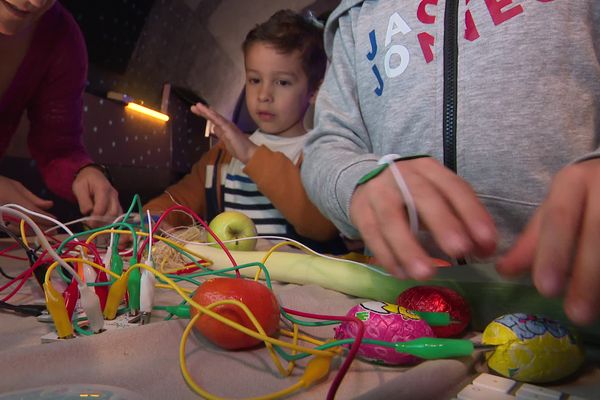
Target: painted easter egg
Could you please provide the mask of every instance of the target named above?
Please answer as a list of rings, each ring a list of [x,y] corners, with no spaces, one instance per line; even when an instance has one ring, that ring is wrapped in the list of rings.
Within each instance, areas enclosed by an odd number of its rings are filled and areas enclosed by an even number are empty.
[[[394,304],[375,301],[370,301],[356,305],[350,309],[347,315],[355,317],[362,321],[365,327],[364,338],[372,339],[390,342],[402,342],[424,337],[431,337],[435,336],[430,326],[417,315],[404,308]],[[404,365],[413,364],[421,360],[417,357],[404,353],[397,352],[394,348],[373,344],[362,343],[357,353],[363,359],[380,364],[395,365]],[[335,330],[335,339],[355,338],[358,331],[356,323],[343,321]]]
[[[566,377],[577,371],[584,361],[583,348],[577,338],[560,322],[537,315],[530,315],[519,313],[503,315],[494,320],[485,328],[482,338],[482,343],[496,345],[495,350],[486,354],[488,365],[491,369],[506,377],[524,382],[539,383],[552,382]]]
[[[415,286],[404,291],[397,297],[397,304],[411,310],[417,311],[434,312],[448,312],[452,321],[451,325],[443,326],[433,326],[432,329],[436,336],[443,338],[457,336],[463,332],[471,320],[471,314],[470,309],[466,301],[459,293],[452,289],[441,286],[425,285],[423,286]]]

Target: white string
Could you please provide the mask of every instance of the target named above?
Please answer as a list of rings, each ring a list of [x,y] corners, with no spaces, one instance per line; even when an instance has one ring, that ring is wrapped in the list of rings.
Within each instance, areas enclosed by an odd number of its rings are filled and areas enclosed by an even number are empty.
[[[85,286],[85,284],[75,270],[60,257],[49,243],[39,226],[28,216],[24,213],[12,208],[17,208],[22,209],[35,215],[37,214],[32,211],[20,206],[17,207],[13,204],[0,206],[0,220],[3,220],[2,215],[5,213],[17,218],[24,220],[33,230],[39,241],[41,246],[46,250],[49,255],[69,272],[77,282],[80,287]]]
[[[112,219],[108,217],[96,216],[85,216],[80,218],[73,220],[64,223],[65,226],[73,225],[80,222],[93,221],[97,221],[108,222],[112,221]],[[44,230],[44,233],[49,233],[62,227],[58,225],[56,225]]]
[[[389,154],[379,158],[378,164],[388,164],[396,183],[403,197],[407,211],[411,232],[415,235],[418,233],[419,227],[418,215],[414,201],[410,191],[407,185],[394,160],[395,160],[401,157],[396,154]]]
[[[145,262],[149,265],[151,264],[152,256],[152,246],[153,242],[152,227],[152,218],[149,210],[146,210],[147,214],[148,226],[148,230],[149,236],[148,234],[149,244],[148,249],[147,262]]]
[[[168,195],[172,202],[177,205],[182,207],[186,207],[185,206],[178,202],[171,193],[167,190],[165,190],[164,193]],[[175,212],[179,212],[183,213],[188,216],[192,220],[192,224],[195,225],[196,223],[196,221],[194,217],[189,213],[183,210],[174,210]]]
[[[51,222],[58,227],[62,228],[65,232],[71,236],[75,235],[66,225],[59,221],[47,215],[36,212],[28,209],[24,207],[17,204],[10,203],[3,206],[6,207],[17,209],[34,216]]]

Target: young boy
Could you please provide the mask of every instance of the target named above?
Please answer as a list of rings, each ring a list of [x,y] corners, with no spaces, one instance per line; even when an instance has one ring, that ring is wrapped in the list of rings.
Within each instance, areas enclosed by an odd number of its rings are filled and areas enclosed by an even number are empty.
[[[276,12],[270,19],[249,32],[243,44],[246,76],[246,99],[248,110],[258,129],[250,136],[242,132],[231,122],[200,103],[193,106],[192,111],[214,123],[214,133],[219,139],[219,143],[204,155],[181,181],[167,189],[164,194],[150,201],[145,208],[156,214],[177,203],[188,206],[208,221],[224,210],[236,210],[244,212],[254,221],[259,235],[276,235],[294,238],[303,237],[305,243],[314,246],[308,239],[323,242],[338,238],[338,231],[317,209],[309,200],[301,183],[299,170],[306,131],[303,122],[305,113],[314,100],[325,71],[326,59],[322,42],[322,29],[315,21],[288,10]],[[175,226],[190,224],[190,218],[181,213],[171,213],[166,222]]]

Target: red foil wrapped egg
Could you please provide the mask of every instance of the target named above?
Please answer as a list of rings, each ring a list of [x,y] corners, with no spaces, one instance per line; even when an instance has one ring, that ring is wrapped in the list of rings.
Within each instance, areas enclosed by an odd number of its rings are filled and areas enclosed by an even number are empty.
[[[432,328],[437,337],[441,338],[458,336],[465,330],[471,319],[471,314],[470,309],[466,301],[459,293],[452,289],[441,286],[426,285],[424,286],[416,286],[403,291],[398,297],[397,304],[410,310],[430,312],[448,312],[453,323],[447,326],[434,326]]]

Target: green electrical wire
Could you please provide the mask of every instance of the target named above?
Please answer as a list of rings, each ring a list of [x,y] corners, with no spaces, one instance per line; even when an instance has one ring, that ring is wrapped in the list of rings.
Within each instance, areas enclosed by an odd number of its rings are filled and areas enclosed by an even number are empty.
[[[474,344],[470,340],[464,339],[455,339],[422,337],[417,339],[404,342],[389,342],[366,338],[363,339],[361,343],[393,348],[400,353],[404,353],[428,360],[433,359],[451,358],[469,356],[474,352]],[[314,347],[319,350],[326,350],[332,348],[354,343],[355,338],[350,338],[329,342],[323,345]],[[287,361],[295,361],[312,355],[308,353],[300,353],[293,355],[287,353],[278,346],[274,346],[278,354]]]
[[[61,254],[64,247],[67,243],[76,238],[109,229],[116,228],[122,229],[122,227],[126,227],[128,229],[132,232],[133,242],[133,254],[137,263],[137,235],[135,230],[133,226],[129,224],[122,222],[118,223],[112,224],[94,229],[74,234],[65,239],[56,250],[57,254]],[[65,282],[69,282],[72,280],[65,275],[61,268],[57,268],[59,274]],[[87,286],[92,286],[97,285],[91,281]]]

